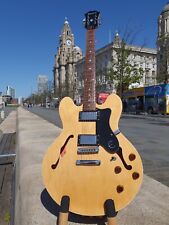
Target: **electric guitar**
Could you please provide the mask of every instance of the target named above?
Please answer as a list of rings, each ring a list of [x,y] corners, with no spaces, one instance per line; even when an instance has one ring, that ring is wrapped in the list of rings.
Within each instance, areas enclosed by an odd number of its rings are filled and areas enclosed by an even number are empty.
[[[84,23],[87,30],[87,42],[85,62],[84,92],[83,95],[83,105],[77,107],[72,100],[68,97],[63,98],[59,106],[59,112],[63,125],[63,130],[60,135],[49,148],[43,160],[42,169],[44,184],[48,192],[57,204],[60,204],[63,195],[70,196],[70,211],[77,214],[91,216],[99,216],[104,215],[104,203],[108,198],[114,201],[116,211],[119,211],[132,201],[139,189],[142,182],[143,174],[142,162],[138,153],[134,147],[124,136],[120,131],[118,127],[119,120],[122,109],[121,99],[115,94],[110,94],[104,104],[100,105],[96,104],[95,87],[96,78],[95,75],[95,30],[99,24],[99,11],[91,11],[85,14],[85,19]]]

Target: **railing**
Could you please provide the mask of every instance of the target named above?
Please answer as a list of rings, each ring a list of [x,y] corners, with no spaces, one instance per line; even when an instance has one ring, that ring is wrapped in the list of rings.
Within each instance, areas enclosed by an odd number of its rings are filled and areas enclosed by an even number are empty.
[[[7,158],[8,160],[9,157],[12,158],[10,157],[15,158],[16,156],[17,155],[13,153],[11,154],[4,154],[0,155],[0,159],[4,159]],[[14,159],[11,159],[11,161],[4,162],[0,163],[0,165],[5,165],[14,164]]]

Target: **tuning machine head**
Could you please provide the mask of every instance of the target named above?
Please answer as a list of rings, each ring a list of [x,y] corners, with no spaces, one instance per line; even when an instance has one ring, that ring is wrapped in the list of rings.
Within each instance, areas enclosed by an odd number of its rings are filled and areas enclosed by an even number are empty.
[[[100,12],[98,11],[90,11],[86,13],[85,16],[85,20],[84,18],[83,23],[86,29],[91,30],[89,29],[94,29],[98,28],[98,27],[100,24]]]

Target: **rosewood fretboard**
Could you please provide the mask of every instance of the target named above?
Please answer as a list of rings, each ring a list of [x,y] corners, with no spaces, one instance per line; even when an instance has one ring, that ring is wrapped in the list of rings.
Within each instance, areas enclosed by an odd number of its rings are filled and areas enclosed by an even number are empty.
[[[87,30],[87,36],[86,41],[87,39],[86,48],[85,67],[84,84],[83,103],[83,111],[94,111],[96,108],[96,96],[95,91],[96,93],[95,86],[96,82],[95,69],[95,31],[94,29],[91,29]]]

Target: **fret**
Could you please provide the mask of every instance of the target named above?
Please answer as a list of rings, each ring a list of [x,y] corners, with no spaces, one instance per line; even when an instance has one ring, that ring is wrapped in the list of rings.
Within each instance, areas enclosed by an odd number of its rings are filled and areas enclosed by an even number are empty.
[[[84,103],[89,105],[90,104],[91,105],[95,103],[91,100],[92,101],[88,100],[86,101],[84,101]]]
[[[86,51],[85,64],[85,73],[84,84],[83,103],[83,110],[86,111],[91,111],[96,109],[96,105],[95,88],[96,79],[95,76],[95,34],[94,29],[90,29],[88,30],[87,31]]]

